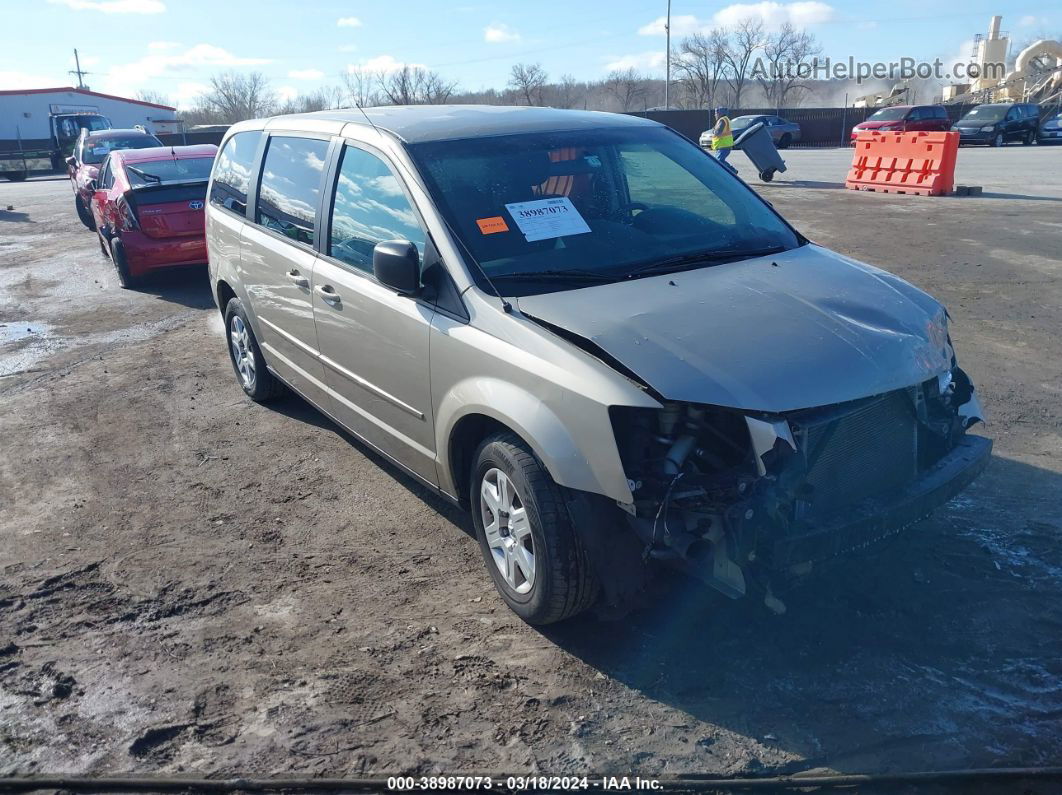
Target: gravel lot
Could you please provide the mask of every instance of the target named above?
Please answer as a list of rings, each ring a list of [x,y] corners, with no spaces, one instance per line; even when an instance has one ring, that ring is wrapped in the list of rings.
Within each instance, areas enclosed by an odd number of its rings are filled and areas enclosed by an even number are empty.
[[[295,397],[266,408],[245,400],[233,377],[203,270],[172,274],[135,293],[121,290],[93,235],[78,224],[68,183],[53,177],[0,187],[0,772],[362,775],[404,772],[703,773],[756,775],[810,769],[856,772],[1062,763],[1062,170],[1062,147],[961,151],[958,182],[985,186],[983,198],[928,198],[841,191],[850,153],[843,150],[786,151],[791,170],[769,185],[758,183],[741,153],[732,158],[757,188],[811,239],[887,269],[932,292],[949,306],[959,358],[980,388],[997,457],[973,488],[886,548],[786,596],[788,614],[778,617],[752,602],[730,602],[677,579],[662,582],[651,606],[617,623],[585,618],[541,633],[522,624],[496,599],[465,517],[377,458]]]

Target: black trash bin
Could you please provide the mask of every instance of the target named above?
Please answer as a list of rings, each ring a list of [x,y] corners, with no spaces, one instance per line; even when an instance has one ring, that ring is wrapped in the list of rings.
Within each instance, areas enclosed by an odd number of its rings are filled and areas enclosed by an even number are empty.
[[[761,179],[766,182],[770,182],[776,172],[786,172],[786,166],[777,149],[769,132],[763,122],[758,122],[751,126],[735,140],[734,147],[744,152],[756,168]]]

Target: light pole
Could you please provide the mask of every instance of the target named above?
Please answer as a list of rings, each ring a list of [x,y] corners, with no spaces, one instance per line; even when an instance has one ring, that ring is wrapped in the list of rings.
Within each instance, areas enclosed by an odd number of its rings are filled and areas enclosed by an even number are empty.
[[[670,20],[671,0],[667,1],[667,12],[665,28],[666,40],[666,62],[665,85],[665,109],[670,109],[669,95],[670,77]]]

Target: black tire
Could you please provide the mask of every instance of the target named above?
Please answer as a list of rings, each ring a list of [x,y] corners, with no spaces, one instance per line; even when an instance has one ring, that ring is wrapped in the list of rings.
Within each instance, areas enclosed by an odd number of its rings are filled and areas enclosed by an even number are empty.
[[[506,603],[522,620],[532,625],[545,625],[566,619],[585,611],[596,601],[599,587],[586,554],[572,526],[562,491],[524,442],[512,433],[504,432],[489,436],[477,449],[470,479],[470,496],[474,523],[484,561],[498,591]],[[492,469],[498,469],[507,476],[516,490],[529,522],[535,562],[535,576],[530,590],[522,594],[510,587],[498,567],[488,544],[480,495],[484,478]]]
[[[101,255],[106,258],[110,260],[110,252],[106,241],[101,233],[97,230],[97,237],[98,241],[101,251]]]
[[[109,247],[110,251],[110,258],[115,269],[120,284],[123,289],[134,289],[139,283],[139,279],[131,275],[121,240],[117,237],[113,237],[110,241]]]
[[[225,331],[225,341],[231,363],[238,382],[245,393],[255,402],[264,403],[280,397],[286,393],[286,386],[268,370],[263,355],[255,337],[246,312],[240,300],[234,297],[224,307]],[[249,383],[244,376],[237,361],[232,336],[236,323],[234,319],[238,319],[246,333],[246,342],[243,348],[253,358],[254,372]]]
[[[1002,133],[997,133],[990,142],[990,146],[995,147],[999,147],[1003,146],[1005,142],[1004,137]]]
[[[96,231],[96,225],[93,217],[91,211],[87,208],[79,195],[75,194],[75,205],[78,217],[85,227],[92,231]]]
[[[786,133],[781,136],[778,142],[777,149],[788,149],[792,143],[792,136],[790,133]]]
[[[761,180],[765,182],[771,182],[776,172],[776,169],[772,167],[766,169],[759,174]]]
[[[1028,131],[1024,136],[1021,143],[1025,146],[1029,146],[1033,144],[1035,140],[1035,135],[1032,131]]]
[[[23,182],[27,177],[27,173],[23,171],[13,171],[11,172],[4,172],[3,175],[8,181],[15,182]]]

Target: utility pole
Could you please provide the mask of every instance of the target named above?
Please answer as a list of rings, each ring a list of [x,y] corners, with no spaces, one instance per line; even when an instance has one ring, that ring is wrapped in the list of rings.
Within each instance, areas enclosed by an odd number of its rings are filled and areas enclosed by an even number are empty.
[[[670,109],[669,95],[670,79],[670,64],[671,60],[670,43],[670,22],[671,0],[667,0],[667,12],[665,28],[666,40],[666,63],[665,86],[665,109]]]
[[[79,59],[78,50],[75,47],[74,52],[76,68],[77,69],[68,71],[69,74],[76,74],[78,78],[78,89],[85,89],[86,87],[83,82],[83,76],[91,73],[81,70]]]

